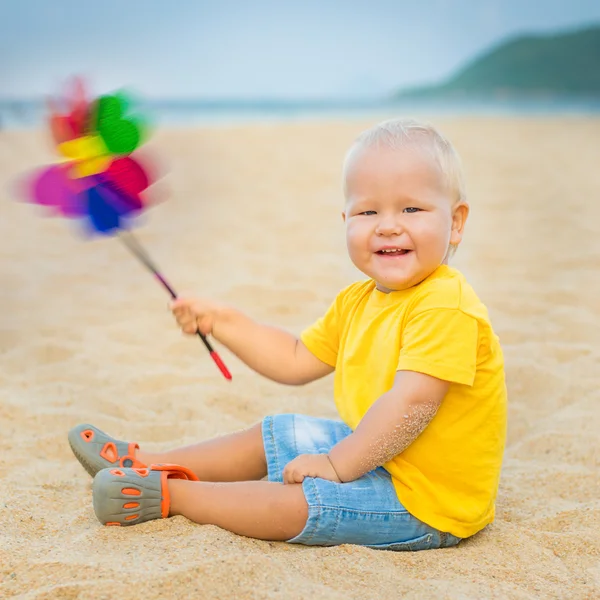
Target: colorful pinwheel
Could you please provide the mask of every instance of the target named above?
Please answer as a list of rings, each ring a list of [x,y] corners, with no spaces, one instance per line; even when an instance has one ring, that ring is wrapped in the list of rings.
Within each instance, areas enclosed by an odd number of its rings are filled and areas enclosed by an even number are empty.
[[[27,194],[29,201],[48,207],[57,214],[83,220],[89,233],[113,234],[128,228],[129,220],[140,213],[147,205],[145,192],[152,182],[148,170],[131,155],[143,142],[146,127],[140,119],[131,116],[132,104],[123,94],[106,95],[87,103],[82,83],[78,80],[67,112],[62,114],[54,102],[50,103],[50,130],[58,153],[62,159],[60,163],[44,168],[30,179]]]
[[[146,140],[147,128],[143,120],[138,116],[130,99],[122,93],[101,96],[88,103],[82,81],[77,79],[65,112],[53,101],[49,102],[50,113],[49,126],[53,141],[62,160],[57,164],[45,167],[26,179],[25,188],[22,194],[27,201],[46,207],[52,214],[80,220],[89,234],[116,235],[125,245],[155,276],[173,298],[177,296],[130,230],[132,222],[149,204],[148,189],[153,182],[148,169],[134,152]],[[225,377],[231,380],[231,374],[205,336],[198,332],[209,353]]]

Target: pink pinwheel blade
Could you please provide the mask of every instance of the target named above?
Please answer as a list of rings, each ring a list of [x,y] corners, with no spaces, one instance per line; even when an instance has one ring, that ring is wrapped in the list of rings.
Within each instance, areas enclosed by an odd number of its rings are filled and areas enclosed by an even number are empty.
[[[31,187],[27,194],[29,201],[52,209],[57,213],[67,217],[79,217],[86,213],[86,208],[85,197],[81,195],[73,185],[67,174],[67,168],[63,166],[53,166],[46,169],[31,182]]]

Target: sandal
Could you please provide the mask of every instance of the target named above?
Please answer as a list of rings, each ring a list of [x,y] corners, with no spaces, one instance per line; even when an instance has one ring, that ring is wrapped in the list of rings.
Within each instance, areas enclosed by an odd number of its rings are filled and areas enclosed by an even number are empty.
[[[100,470],[111,467],[123,467],[144,468],[147,466],[136,459],[135,452],[140,446],[136,443],[130,443],[116,440],[92,425],[82,424],[70,429],[68,436],[69,444],[75,456],[90,475],[94,477]]]
[[[167,481],[170,478],[198,481],[198,477],[190,470],[181,466],[169,464],[154,464],[149,468],[107,468],[98,472],[93,482],[93,507],[98,520],[105,526],[129,526],[156,519],[169,517],[170,497]]]

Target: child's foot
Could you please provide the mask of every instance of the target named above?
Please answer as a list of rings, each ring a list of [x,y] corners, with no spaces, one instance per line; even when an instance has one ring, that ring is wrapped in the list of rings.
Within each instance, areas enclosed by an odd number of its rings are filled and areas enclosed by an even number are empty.
[[[89,474],[93,477],[102,469],[112,467],[128,467],[143,468],[147,466],[137,460],[135,454],[139,447],[137,443],[130,443],[116,440],[92,425],[82,424],[70,429],[68,436],[68,440],[73,453]]]
[[[155,519],[168,517],[170,506],[170,497],[167,482],[168,478],[184,479],[198,482],[197,476],[189,469],[176,465],[153,465],[149,468],[109,468],[101,470],[94,479],[93,486],[93,505],[96,516],[103,525],[122,526],[132,525]]]

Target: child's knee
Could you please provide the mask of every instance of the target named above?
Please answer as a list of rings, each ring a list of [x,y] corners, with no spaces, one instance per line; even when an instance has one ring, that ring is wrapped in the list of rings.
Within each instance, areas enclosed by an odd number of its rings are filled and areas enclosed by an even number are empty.
[[[270,503],[270,509],[269,514],[273,514],[280,523],[282,530],[285,534],[286,539],[291,539],[301,533],[305,528],[308,518],[308,505],[302,488],[302,484],[280,484],[282,487],[282,493],[274,495]]]

